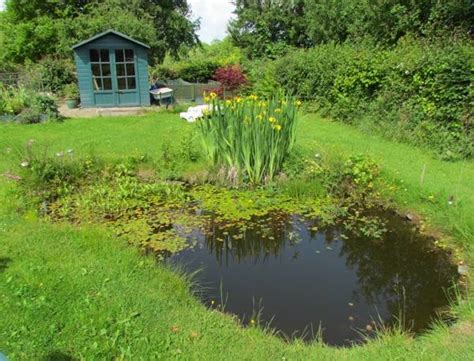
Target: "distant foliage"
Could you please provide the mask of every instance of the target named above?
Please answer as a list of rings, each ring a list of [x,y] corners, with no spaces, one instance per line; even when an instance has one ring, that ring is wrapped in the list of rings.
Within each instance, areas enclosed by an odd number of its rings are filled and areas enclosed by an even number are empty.
[[[241,50],[233,45],[229,38],[219,41],[215,41],[211,44],[203,44],[190,48],[182,47],[179,54],[179,60],[169,55],[166,56],[163,63],[150,67],[150,74],[153,80],[181,79],[192,82],[206,82],[214,78],[215,71],[219,68],[234,64],[238,64],[243,61],[243,56]]]
[[[396,44],[398,40],[408,35],[420,37],[439,35],[466,34],[474,22],[474,7],[471,0],[453,0],[449,1],[429,0],[361,0],[291,0],[262,0],[258,1],[236,0],[236,18],[230,22],[229,31],[235,44],[244,50],[250,58],[277,58],[289,52],[292,47],[303,48],[311,48],[318,45],[333,42],[338,43],[359,41],[366,39],[384,46]]]
[[[307,100],[307,104],[326,111],[337,119],[349,122],[363,123],[365,127],[376,128],[391,137],[417,144],[433,147],[444,158],[473,157],[473,82],[471,66],[474,60],[474,50],[469,42],[457,41],[421,42],[407,39],[391,50],[382,50],[376,46],[364,45],[325,45],[306,51],[295,52],[269,64],[273,69],[274,78],[270,83],[276,83],[288,93]],[[261,82],[270,82],[266,77],[254,77],[256,88],[263,88]]]
[[[164,65],[158,65],[150,69],[150,75],[154,81],[155,80],[182,79],[189,82],[198,83],[205,83],[212,79],[215,72],[219,65],[219,64],[213,61],[203,60],[191,60],[184,62],[185,61]]]
[[[23,68],[22,72],[23,81],[27,87],[39,91],[46,91],[58,94],[62,93],[66,85],[76,81],[75,70],[75,64],[71,59],[65,58],[60,58],[52,56],[47,56],[35,63],[27,62]]]
[[[54,55],[62,57],[70,57],[72,53],[71,46],[80,41],[111,28],[115,29],[144,42],[151,46],[151,62],[156,58],[160,60],[168,53],[177,56],[182,46],[192,46],[197,43],[196,31],[199,26],[199,22],[190,20],[190,9],[186,0],[155,0],[151,1],[139,0],[130,1],[122,0],[105,0],[101,1],[91,0],[66,0],[59,2],[55,0],[33,0],[29,1],[17,0],[9,0],[6,4],[6,11],[0,13],[0,47],[2,51],[0,55],[0,61],[19,63],[23,63],[28,60],[36,61],[47,55]]]

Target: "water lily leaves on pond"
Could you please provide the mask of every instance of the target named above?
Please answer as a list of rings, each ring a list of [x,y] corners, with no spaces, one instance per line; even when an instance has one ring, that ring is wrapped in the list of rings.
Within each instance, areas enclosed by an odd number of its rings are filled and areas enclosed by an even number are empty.
[[[248,230],[258,234],[265,243],[280,242],[282,231],[291,214],[304,216],[312,220],[311,232],[318,232],[319,227],[334,222],[336,215],[342,213],[330,198],[295,200],[284,194],[263,188],[253,189],[231,189],[208,184],[199,186],[187,187],[177,183],[156,181],[155,183],[148,183],[129,175],[117,178],[107,177],[98,182],[84,185],[82,189],[77,189],[66,194],[50,204],[47,213],[51,220],[66,220],[74,224],[89,223],[101,223],[111,228],[115,234],[129,242],[158,252],[180,250],[185,246],[184,239],[190,239],[192,234],[198,231],[204,234],[213,234],[218,230],[222,231],[217,238],[217,242],[224,242],[226,238],[244,243]],[[290,233],[289,237],[293,245],[300,241]],[[302,231],[295,228],[295,233]],[[316,216],[318,221],[313,221]]]

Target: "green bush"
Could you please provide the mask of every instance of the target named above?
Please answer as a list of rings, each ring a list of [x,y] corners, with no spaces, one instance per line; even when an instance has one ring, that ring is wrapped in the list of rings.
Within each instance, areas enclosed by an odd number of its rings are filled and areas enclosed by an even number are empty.
[[[212,79],[216,70],[219,68],[219,63],[214,61],[204,60],[194,61],[190,60],[185,62],[180,62],[167,65],[159,65],[150,69],[150,75],[155,80],[182,79],[189,82],[194,82],[205,83]]]
[[[433,148],[444,158],[473,157],[472,109],[473,95],[471,64],[474,60],[474,49],[469,42],[449,40],[426,41],[405,39],[392,49],[384,49],[368,44],[321,45],[314,49],[296,51],[274,62],[268,62],[273,70],[273,79],[267,74],[263,76],[253,75],[256,90],[271,88],[265,85],[275,83],[288,93],[304,100],[339,120],[361,124],[367,129],[375,129],[399,140]],[[261,63],[258,68],[264,68]]]
[[[64,86],[63,93],[65,98],[67,99],[74,100],[78,100],[79,98],[79,89],[77,84],[75,83],[69,83]]]
[[[16,121],[23,124],[39,123],[43,120],[59,120],[59,113],[55,99],[47,95],[26,90],[25,88],[5,87],[0,87],[0,115],[6,115],[15,116]]]
[[[242,51],[234,45],[229,37],[219,41],[214,41],[210,44],[201,44],[192,48],[182,47],[179,60],[175,59],[169,53],[165,58],[162,64],[157,65],[150,68],[150,74],[153,80],[158,80],[177,79],[181,78],[188,81],[193,82],[197,81],[202,82],[206,82],[213,78],[214,73],[217,68],[230,65],[241,64],[244,57]]]
[[[18,88],[5,86],[0,88],[0,92],[1,114],[16,115],[20,113],[24,108],[28,107],[30,101],[28,92],[23,88]]]
[[[36,63],[27,63],[24,68],[24,80],[25,84],[28,88],[35,89],[39,91],[48,91],[53,93],[62,95],[65,86],[76,81],[75,70],[75,66],[72,60],[65,58],[58,58],[49,56]]]

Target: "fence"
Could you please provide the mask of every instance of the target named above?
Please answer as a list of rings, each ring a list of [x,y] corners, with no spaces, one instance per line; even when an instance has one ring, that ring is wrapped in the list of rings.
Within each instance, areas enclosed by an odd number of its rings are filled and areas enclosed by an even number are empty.
[[[218,82],[200,83],[191,83],[181,80],[171,80],[165,82],[167,87],[174,90],[174,100],[178,102],[194,102],[200,104],[204,104],[204,98],[205,94],[208,94],[213,91],[217,91],[218,89],[222,89],[222,85]],[[232,92],[229,92],[224,89],[224,96],[233,96]]]

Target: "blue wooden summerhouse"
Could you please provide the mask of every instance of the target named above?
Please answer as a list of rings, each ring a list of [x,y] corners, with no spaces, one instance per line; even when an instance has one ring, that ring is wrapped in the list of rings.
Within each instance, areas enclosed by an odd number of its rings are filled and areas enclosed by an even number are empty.
[[[116,107],[149,106],[150,102],[148,75],[148,56],[149,46],[114,30],[108,30],[73,46],[80,92],[81,107]]]

